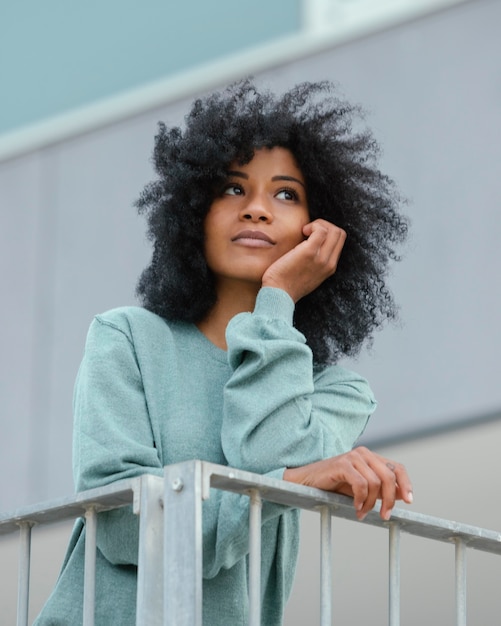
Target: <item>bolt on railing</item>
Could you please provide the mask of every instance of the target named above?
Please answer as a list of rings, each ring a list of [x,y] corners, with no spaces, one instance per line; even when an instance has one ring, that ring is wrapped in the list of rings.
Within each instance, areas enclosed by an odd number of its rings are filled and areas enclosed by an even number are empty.
[[[94,615],[96,535],[99,512],[133,503],[134,512],[140,514],[136,626],[160,626],[165,623],[180,626],[202,626],[202,501],[210,497],[211,487],[248,495],[250,499],[249,534],[249,626],[259,626],[261,617],[260,565],[261,553],[261,509],[263,500],[316,512],[320,514],[321,572],[321,626],[330,626],[332,622],[332,553],[331,516],[357,521],[351,498],[201,461],[190,461],[164,467],[164,478],[148,475],[122,481],[51,503],[19,510],[12,515],[0,516],[0,534],[19,532],[19,560],[17,626],[28,625],[31,529],[34,525],[84,516],[86,520],[86,538],[83,625],[94,626]],[[395,508],[389,522],[380,519],[377,507],[365,517],[364,523],[387,529],[389,534],[389,626],[400,626],[400,540],[402,531],[436,541],[455,543],[456,626],[466,626],[466,551],[470,548],[501,555],[501,533]]]

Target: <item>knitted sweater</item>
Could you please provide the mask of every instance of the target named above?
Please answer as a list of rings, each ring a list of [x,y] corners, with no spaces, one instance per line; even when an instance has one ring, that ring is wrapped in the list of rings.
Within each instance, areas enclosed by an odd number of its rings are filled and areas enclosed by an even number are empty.
[[[139,307],[118,308],[96,317],[90,328],[74,394],[74,475],[78,492],[144,473],[161,474],[164,465],[197,458],[282,479],[284,468],[307,464],[351,449],[376,405],[365,379],[339,366],[313,367],[311,350],[292,323],[294,302],[280,289],[262,288],[253,312],[236,315],[227,327],[227,352],[216,347],[192,324],[168,321]],[[248,497],[214,490],[203,506],[203,623],[207,626],[237,626],[247,624]],[[96,626],[125,626],[135,624],[135,595],[137,568],[138,520],[129,507],[99,514],[96,583]],[[262,517],[262,625],[281,625],[284,606],[291,589],[298,548],[298,511],[264,502]],[[82,520],[77,520],[60,577],[35,626],[81,625],[85,525]]]

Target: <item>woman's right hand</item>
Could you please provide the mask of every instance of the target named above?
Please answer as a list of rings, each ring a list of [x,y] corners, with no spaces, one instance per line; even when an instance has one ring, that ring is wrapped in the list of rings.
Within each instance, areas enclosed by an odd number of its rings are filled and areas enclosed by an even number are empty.
[[[300,467],[286,469],[283,476],[284,480],[329,491],[336,492],[353,497],[357,518],[362,520],[374,506],[377,500],[381,500],[380,517],[385,520],[389,519],[396,500],[402,500],[409,504],[413,502],[413,495],[411,482],[404,466],[369,450],[362,446],[343,454]]]
[[[285,290],[295,302],[313,291],[327,278],[335,273],[346,237],[346,231],[323,219],[318,219],[303,226],[303,233],[306,239],[281,257],[270,266],[263,275],[262,282],[262,287],[275,287]]]

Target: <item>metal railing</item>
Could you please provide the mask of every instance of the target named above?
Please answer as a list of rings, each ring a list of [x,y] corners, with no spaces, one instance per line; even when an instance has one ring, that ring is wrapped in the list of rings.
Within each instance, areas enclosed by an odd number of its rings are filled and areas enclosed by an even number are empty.
[[[263,500],[317,512],[320,516],[321,570],[321,626],[332,625],[332,551],[331,516],[357,521],[351,498],[201,461],[191,461],[165,467],[164,478],[148,475],[122,481],[50,503],[18,510],[12,515],[0,516],[0,534],[19,532],[19,557],[17,626],[28,625],[31,529],[35,525],[84,516],[86,520],[86,533],[83,625],[94,625],[94,609],[97,513],[132,503],[134,512],[140,516],[136,626],[159,626],[163,624],[175,624],[179,626],[202,626],[202,500],[209,498],[211,488],[246,494],[250,497],[249,534],[249,626],[259,626],[261,617],[260,570],[261,548],[261,508]],[[456,626],[466,626],[466,550],[474,549],[501,555],[501,533],[395,508],[389,522],[380,519],[377,507],[365,517],[364,523],[387,529],[389,534],[389,626],[400,625],[400,538],[402,531],[436,541],[455,543]]]

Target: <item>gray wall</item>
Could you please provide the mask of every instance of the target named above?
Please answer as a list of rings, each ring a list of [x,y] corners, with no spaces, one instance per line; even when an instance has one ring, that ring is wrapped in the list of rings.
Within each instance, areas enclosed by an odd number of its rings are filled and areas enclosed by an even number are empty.
[[[369,377],[381,405],[366,434],[366,442],[413,434],[419,430],[494,413],[501,407],[501,388],[497,381],[497,359],[501,349],[501,338],[497,328],[501,310],[498,245],[501,232],[498,186],[501,136],[501,60],[498,26],[501,21],[501,4],[496,0],[479,0],[431,17],[401,26],[264,73],[259,80],[280,89],[304,79],[329,78],[340,82],[345,95],[370,109],[368,121],[385,147],[383,164],[409,198],[414,233],[404,259],[391,278],[402,309],[402,327],[387,329],[377,337],[372,353],[365,354],[352,366]],[[0,250],[4,291],[0,317],[1,339],[1,404],[0,510],[71,492],[71,392],[89,323],[94,313],[134,301],[134,281],[149,257],[142,224],[131,204],[152,175],[149,159],[157,119],[179,123],[188,103],[181,102],[0,165]]]

